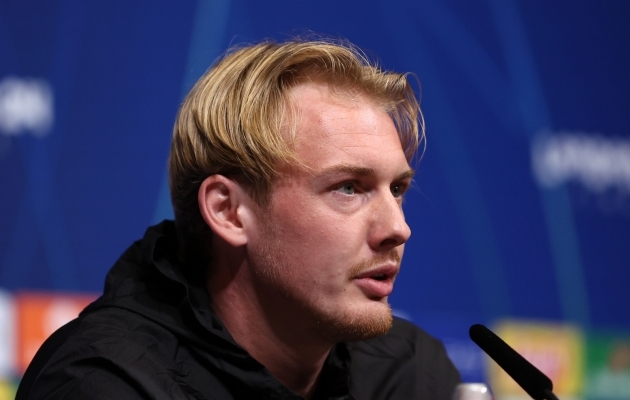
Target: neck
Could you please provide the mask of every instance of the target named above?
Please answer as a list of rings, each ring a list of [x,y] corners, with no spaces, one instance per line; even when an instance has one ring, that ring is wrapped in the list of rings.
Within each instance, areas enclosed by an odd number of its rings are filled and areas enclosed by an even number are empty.
[[[317,387],[318,380],[324,364],[333,344],[319,338],[304,317],[304,313],[299,310],[285,297],[278,294],[276,290],[267,290],[255,287],[246,267],[236,268],[216,268],[207,285],[212,303],[213,310],[221,320],[237,343],[242,347],[255,359],[267,368],[273,376],[294,392],[308,399],[312,397]],[[228,275],[222,271],[232,271]]]

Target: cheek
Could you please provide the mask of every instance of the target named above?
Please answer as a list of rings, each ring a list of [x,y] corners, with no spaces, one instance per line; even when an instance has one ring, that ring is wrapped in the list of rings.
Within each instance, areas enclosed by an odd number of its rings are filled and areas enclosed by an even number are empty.
[[[273,213],[277,221],[278,233],[288,243],[293,243],[313,249],[335,247],[349,244],[351,236],[349,232],[353,231],[348,217],[333,212],[321,202],[307,198],[284,203],[278,203]]]
[[[285,207],[286,212],[279,212],[281,207],[275,208],[273,213],[275,220],[276,238],[285,249],[285,254],[293,258],[295,263],[300,263],[305,271],[312,271],[309,275],[330,276],[346,273],[345,268],[357,262],[364,241],[358,240],[363,231],[357,224],[353,224],[347,216],[341,216],[311,202],[301,201],[295,201]],[[276,206],[285,206],[279,202]]]
[[[309,188],[307,183],[299,181],[294,183],[276,187],[267,217],[272,218],[276,230],[275,235],[288,254],[297,257],[306,263],[318,262],[332,264],[352,264],[362,261],[371,256],[367,244],[367,236],[371,211],[367,206],[355,212],[349,213],[340,211],[328,203],[330,199],[324,194],[314,194]]]

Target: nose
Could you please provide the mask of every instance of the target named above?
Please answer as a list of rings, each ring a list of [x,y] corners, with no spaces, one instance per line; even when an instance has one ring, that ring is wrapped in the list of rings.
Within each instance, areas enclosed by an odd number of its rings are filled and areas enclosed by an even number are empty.
[[[411,234],[411,230],[406,222],[402,206],[399,201],[389,192],[379,197],[379,201],[375,201],[371,210],[372,220],[371,230],[369,238],[369,245],[377,252],[387,251],[397,247],[405,243],[409,238]]]

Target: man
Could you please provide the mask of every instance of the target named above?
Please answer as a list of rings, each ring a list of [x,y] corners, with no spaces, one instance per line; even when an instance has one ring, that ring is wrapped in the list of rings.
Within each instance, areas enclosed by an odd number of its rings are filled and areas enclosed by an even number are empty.
[[[409,163],[417,149],[421,132],[419,106],[405,75],[381,71],[350,45],[321,42],[293,41],[282,44],[264,43],[232,51],[201,78],[184,101],[176,121],[169,163],[170,186],[176,221],[149,228],[144,238],[129,248],[108,274],[104,295],[49,339],[35,358],[20,387],[17,398],[178,398],[239,399],[260,398],[367,399],[402,398],[449,399],[459,377],[439,342],[407,322],[393,318],[387,301],[400,266],[404,244],[411,235],[402,210],[403,197],[414,175]]]

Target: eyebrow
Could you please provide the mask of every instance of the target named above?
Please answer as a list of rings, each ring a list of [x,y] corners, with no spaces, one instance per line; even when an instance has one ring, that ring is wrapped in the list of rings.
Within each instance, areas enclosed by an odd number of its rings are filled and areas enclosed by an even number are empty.
[[[354,165],[346,164],[341,164],[325,168],[320,175],[330,175],[340,173],[347,173],[358,176],[376,176],[376,171],[372,168],[362,167]],[[396,176],[395,181],[410,179],[414,176],[415,172],[413,169],[410,169]]]
[[[412,179],[415,174],[415,171],[412,169],[410,169],[398,175],[395,180],[399,180]]]

